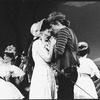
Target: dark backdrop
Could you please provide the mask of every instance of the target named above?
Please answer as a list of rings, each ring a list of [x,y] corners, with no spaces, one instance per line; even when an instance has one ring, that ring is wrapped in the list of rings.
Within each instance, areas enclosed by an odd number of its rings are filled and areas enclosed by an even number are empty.
[[[68,20],[70,20],[71,24],[71,28],[73,29],[77,36],[79,41],[85,41],[89,43],[91,50],[90,58],[94,59],[100,57],[100,17],[100,2],[95,3],[90,5],[86,5],[81,7],[70,6],[66,5],[65,1],[59,2],[51,0],[44,1],[40,0],[36,0],[26,1],[28,0],[14,1],[15,0],[9,1],[0,1],[0,54],[2,54],[2,52],[5,48],[8,45],[12,44],[16,46],[18,54],[24,50],[28,51],[27,50],[32,40],[32,36],[30,32],[30,28],[33,23],[38,21],[45,17],[47,17],[47,15],[53,11],[59,11],[67,15]]]

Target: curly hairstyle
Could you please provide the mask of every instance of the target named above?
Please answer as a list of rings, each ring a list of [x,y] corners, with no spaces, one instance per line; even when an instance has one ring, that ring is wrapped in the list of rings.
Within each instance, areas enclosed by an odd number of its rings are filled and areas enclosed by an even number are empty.
[[[57,24],[57,20],[58,21],[62,24],[68,27],[70,26],[70,21],[66,20],[66,15],[62,14],[64,13],[53,11],[55,12],[50,13],[47,19],[50,23],[51,24],[57,25],[55,24]]]
[[[4,54],[7,54],[5,55],[9,57],[13,60],[11,60],[13,64],[15,62],[16,50],[16,48],[12,45],[8,45],[10,46],[7,46],[4,52]]]

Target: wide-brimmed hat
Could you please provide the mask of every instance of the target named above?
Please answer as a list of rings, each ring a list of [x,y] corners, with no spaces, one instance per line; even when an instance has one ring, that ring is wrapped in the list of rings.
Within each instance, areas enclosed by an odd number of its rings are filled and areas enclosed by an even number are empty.
[[[44,19],[41,19],[43,20],[36,22],[38,23],[33,23],[33,24],[30,29],[31,34],[35,37],[39,37],[40,35],[40,30]]]

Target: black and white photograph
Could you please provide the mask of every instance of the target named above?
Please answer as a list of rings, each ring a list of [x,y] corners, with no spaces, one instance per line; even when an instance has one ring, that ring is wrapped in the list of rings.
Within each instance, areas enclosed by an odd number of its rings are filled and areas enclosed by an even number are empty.
[[[0,99],[18,99],[22,100],[41,99],[57,99],[62,100],[62,99],[66,100],[81,99],[100,99],[100,38],[100,1],[80,1],[58,0],[0,0]]]

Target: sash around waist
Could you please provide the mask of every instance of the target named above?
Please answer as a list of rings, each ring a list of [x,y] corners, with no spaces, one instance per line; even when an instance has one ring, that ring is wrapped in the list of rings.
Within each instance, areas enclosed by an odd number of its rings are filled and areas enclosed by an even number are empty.
[[[81,77],[83,76],[84,77],[91,77],[91,75],[86,73],[82,73],[78,75]]]

